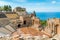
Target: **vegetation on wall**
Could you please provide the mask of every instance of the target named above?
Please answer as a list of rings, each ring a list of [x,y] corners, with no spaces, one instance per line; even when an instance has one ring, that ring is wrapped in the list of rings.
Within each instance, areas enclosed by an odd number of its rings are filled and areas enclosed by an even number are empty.
[[[45,20],[40,20],[40,22],[42,26],[46,26],[47,25],[47,21]]]

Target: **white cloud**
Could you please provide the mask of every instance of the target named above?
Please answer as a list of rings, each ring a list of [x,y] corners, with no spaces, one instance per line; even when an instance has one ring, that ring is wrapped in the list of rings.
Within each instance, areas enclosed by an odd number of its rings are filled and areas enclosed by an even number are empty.
[[[29,9],[29,12],[31,12],[35,10],[37,12],[60,12],[60,8],[58,7],[40,7],[36,6],[38,7],[33,7],[27,8],[27,12]]]
[[[6,5],[10,5],[14,3],[4,1],[0,1],[0,6]]]

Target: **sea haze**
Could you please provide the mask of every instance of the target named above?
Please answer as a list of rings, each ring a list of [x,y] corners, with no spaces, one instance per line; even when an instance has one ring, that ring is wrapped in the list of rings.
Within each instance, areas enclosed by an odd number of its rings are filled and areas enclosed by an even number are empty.
[[[60,18],[60,12],[36,12],[36,16],[41,20],[47,20],[49,18]]]

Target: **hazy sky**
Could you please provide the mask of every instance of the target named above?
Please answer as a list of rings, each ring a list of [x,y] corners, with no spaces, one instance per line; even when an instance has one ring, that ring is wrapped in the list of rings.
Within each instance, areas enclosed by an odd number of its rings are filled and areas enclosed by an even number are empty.
[[[60,12],[60,0],[0,0],[0,6],[7,5],[11,5],[14,9],[16,6],[20,6],[23,7],[27,9],[27,11],[34,11],[35,10],[37,12]]]

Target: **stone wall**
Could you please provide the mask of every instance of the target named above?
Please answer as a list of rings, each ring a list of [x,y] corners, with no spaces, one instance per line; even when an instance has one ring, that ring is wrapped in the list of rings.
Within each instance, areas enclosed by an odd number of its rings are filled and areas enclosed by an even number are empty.
[[[56,19],[58,18],[54,19],[51,19],[47,20],[47,25],[45,29],[45,31],[53,36],[57,34],[60,34],[60,19]]]

